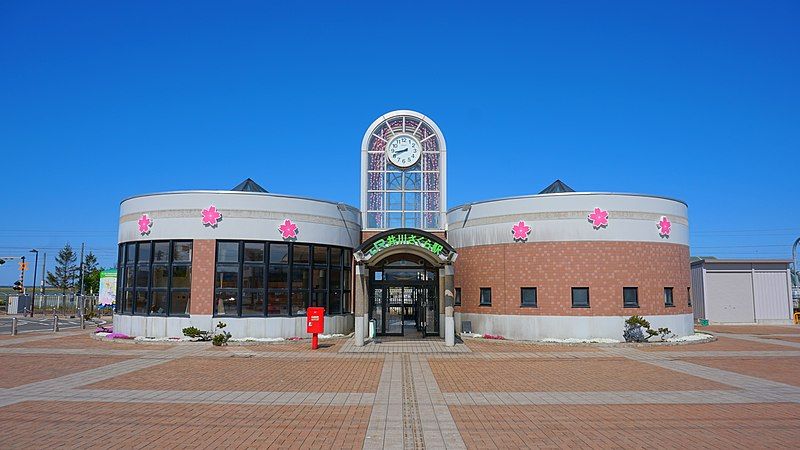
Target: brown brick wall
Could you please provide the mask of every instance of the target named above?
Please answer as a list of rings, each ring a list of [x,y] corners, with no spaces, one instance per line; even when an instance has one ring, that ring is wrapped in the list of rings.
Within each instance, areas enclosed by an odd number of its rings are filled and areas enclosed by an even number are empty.
[[[455,264],[455,287],[461,287],[462,307],[456,307],[456,311],[475,313],[514,315],[568,315],[581,316],[604,315],[658,315],[691,313],[692,308],[687,305],[687,289],[690,285],[689,246],[674,244],[634,242],[538,242],[478,246],[458,249],[459,255]],[[571,308],[571,291],[571,287],[590,287],[590,308]],[[520,307],[520,287],[536,287],[538,308]],[[623,308],[622,287],[638,287],[639,308]],[[479,291],[481,287],[492,287],[492,307],[479,306]],[[664,307],[664,287],[673,287],[674,307]]]
[[[190,314],[211,315],[213,311],[214,279],[215,275],[215,248],[216,240],[193,240],[193,247],[191,294]]]

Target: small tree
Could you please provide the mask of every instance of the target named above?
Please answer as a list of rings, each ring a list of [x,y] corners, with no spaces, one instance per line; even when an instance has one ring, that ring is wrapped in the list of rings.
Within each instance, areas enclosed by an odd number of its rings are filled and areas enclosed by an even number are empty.
[[[90,251],[89,251],[84,260],[84,281],[83,292],[86,294],[97,294],[99,290],[100,278],[100,273],[103,269],[99,267],[96,256]]]
[[[77,258],[71,246],[68,242],[59,252],[55,259],[56,264],[53,272],[48,271],[46,278],[46,283],[50,286],[59,289],[64,294],[75,287],[76,283],[75,281],[77,269],[76,262]]]
[[[625,320],[625,327],[623,332],[623,336],[626,342],[647,342],[651,338],[655,336],[660,336],[662,340],[672,335],[671,331],[666,327],[662,327],[655,330],[651,329],[649,321],[648,321],[641,316],[634,315]]]

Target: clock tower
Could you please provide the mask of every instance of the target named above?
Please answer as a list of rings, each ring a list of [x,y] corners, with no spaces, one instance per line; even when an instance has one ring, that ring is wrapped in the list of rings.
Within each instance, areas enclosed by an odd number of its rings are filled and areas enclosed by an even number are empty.
[[[417,112],[408,110],[397,110],[383,115],[374,121],[367,130],[362,141],[361,154],[361,211],[364,230],[380,231],[395,228],[411,228],[429,231],[441,231],[445,230],[446,184],[446,146],[444,138],[437,125],[429,118]]]

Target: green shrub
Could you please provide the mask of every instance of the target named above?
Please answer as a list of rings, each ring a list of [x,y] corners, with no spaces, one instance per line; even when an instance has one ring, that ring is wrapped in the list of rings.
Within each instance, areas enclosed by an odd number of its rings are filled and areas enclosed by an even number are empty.
[[[232,337],[231,333],[223,331],[226,326],[226,324],[220,321],[216,327],[218,332],[214,334],[212,341],[213,346],[220,346],[227,345],[228,340]]]
[[[193,327],[188,327],[183,329],[182,331],[185,336],[192,338],[196,338],[202,341],[208,341],[212,339],[208,331],[203,331],[197,328],[192,326]]]
[[[673,334],[668,328],[664,327],[653,330],[649,322],[641,316],[634,315],[625,320],[625,327],[623,332],[623,336],[626,342],[648,342],[651,337],[658,336],[663,340]]]

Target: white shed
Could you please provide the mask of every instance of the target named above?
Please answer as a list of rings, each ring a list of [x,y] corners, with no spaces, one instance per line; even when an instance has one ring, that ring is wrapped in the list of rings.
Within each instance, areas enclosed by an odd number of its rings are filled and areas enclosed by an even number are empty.
[[[713,323],[792,324],[792,308],[790,260],[751,260],[706,258],[691,262],[692,297],[695,319],[706,319]]]

